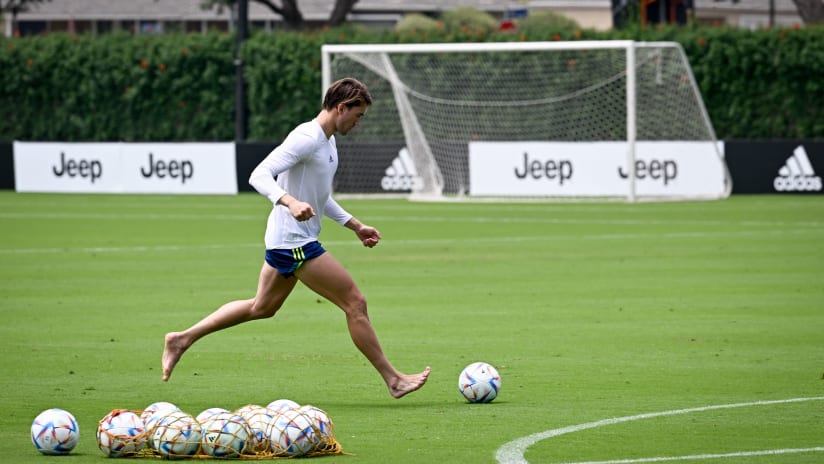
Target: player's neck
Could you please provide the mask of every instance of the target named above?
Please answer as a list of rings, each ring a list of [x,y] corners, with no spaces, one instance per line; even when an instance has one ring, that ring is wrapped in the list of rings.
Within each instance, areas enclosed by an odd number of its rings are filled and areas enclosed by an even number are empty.
[[[318,115],[315,119],[321,127],[325,134],[327,139],[334,135],[336,131],[335,111],[321,110]]]

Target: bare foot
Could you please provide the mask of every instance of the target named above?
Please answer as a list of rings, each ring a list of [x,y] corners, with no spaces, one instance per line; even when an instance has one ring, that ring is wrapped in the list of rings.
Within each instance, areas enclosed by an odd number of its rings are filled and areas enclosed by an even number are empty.
[[[427,367],[423,372],[416,374],[400,376],[396,381],[389,386],[390,393],[395,399],[400,398],[411,392],[418,390],[425,384],[431,371],[431,367]]]
[[[163,381],[168,381],[172,371],[182,355],[189,346],[182,337],[182,333],[176,332],[173,332],[166,334],[164,349],[162,357]]]

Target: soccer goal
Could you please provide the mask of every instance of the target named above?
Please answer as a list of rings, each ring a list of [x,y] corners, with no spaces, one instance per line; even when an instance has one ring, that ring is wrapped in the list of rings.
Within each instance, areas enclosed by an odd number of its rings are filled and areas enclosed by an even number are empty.
[[[463,197],[477,198],[616,197],[634,201],[639,198],[708,199],[726,198],[731,191],[731,181],[713,128],[684,51],[677,42],[579,41],[571,42],[511,42],[477,43],[323,45],[322,50],[323,89],[342,77],[353,76],[367,83],[374,101],[361,126],[347,136],[336,138],[342,155],[335,191],[354,193],[399,193],[430,198]]]

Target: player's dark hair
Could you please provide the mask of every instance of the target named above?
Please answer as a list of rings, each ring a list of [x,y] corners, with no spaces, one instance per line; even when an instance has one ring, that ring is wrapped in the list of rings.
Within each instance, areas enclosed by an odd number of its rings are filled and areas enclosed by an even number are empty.
[[[372,105],[372,98],[366,86],[361,82],[353,78],[349,77],[338,80],[330,86],[325,95],[323,102],[323,109],[329,110],[335,108],[338,104],[342,103],[349,107],[358,106],[362,104],[368,105]]]

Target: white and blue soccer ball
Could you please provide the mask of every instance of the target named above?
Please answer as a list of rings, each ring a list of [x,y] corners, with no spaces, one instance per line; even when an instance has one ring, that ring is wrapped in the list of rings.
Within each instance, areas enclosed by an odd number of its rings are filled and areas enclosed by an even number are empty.
[[[464,368],[459,377],[458,382],[459,391],[465,399],[472,403],[487,403],[492,401],[497,397],[501,387],[501,378],[497,370],[491,365],[485,362],[473,362]]]
[[[212,407],[204,410],[199,413],[196,417],[197,423],[201,424],[205,423],[208,419],[217,414],[222,413],[229,413],[230,411],[224,408],[218,407]]]
[[[334,425],[328,414],[324,410],[312,405],[304,405],[299,408],[303,415],[308,418],[316,434],[316,438],[315,449],[321,449],[325,446],[334,444]]]
[[[201,448],[207,455],[219,458],[236,458],[247,452],[252,433],[245,419],[235,413],[219,413],[209,418],[202,426],[202,435]]]
[[[278,414],[275,412],[265,407],[257,405],[247,405],[234,412],[238,415],[244,418],[249,426],[251,433],[248,445],[250,450],[255,453],[268,451],[270,449],[269,440],[267,433],[268,428],[271,423]]]
[[[79,439],[79,426],[74,416],[68,411],[58,408],[53,408],[41,412],[34,420],[31,427],[31,439],[37,450],[44,454],[51,455],[62,455],[67,454],[75,448]]]
[[[162,417],[171,412],[179,412],[180,408],[174,404],[169,402],[161,401],[150,404],[142,411],[140,416],[144,423],[144,428],[147,436],[151,437],[157,424]],[[153,442],[149,439],[149,447],[153,448]]]
[[[270,402],[266,407],[276,413],[281,413],[291,409],[296,409],[300,407],[300,404],[296,402],[289,399],[280,399]]]
[[[176,459],[194,456],[200,449],[202,437],[201,426],[191,415],[181,411],[167,411],[165,415],[157,422],[150,438],[151,447],[159,453],[164,459]]]
[[[319,438],[311,418],[299,409],[289,409],[277,415],[270,425],[267,434],[272,452],[278,456],[299,457],[308,453],[318,444]]]
[[[142,450],[146,440],[145,425],[142,419],[134,412],[123,409],[117,409],[112,411],[102,419],[99,423],[96,435],[99,447],[104,454],[109,457],[120,457],[133,455]]]
[[[247,412],[255,410],[263,407],[263,406],[256,404],[247,404],[233,411],[234,414],[239,415],[243,417]]]
[[[145,421],[149,418],[157,413],[167,411],[167,412],[176,411],[180,411],[179,407],[172,403],[164,401],[155,402],[146,407],[141,413],[141,418]]]

